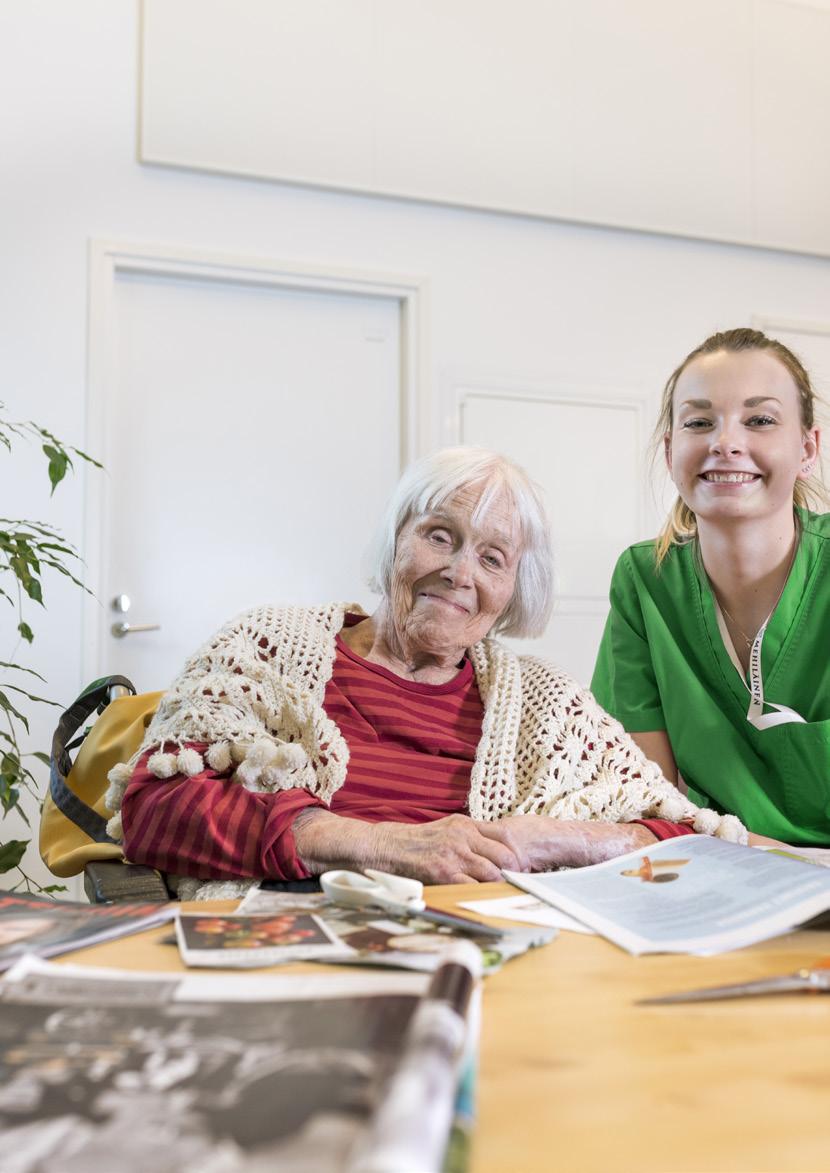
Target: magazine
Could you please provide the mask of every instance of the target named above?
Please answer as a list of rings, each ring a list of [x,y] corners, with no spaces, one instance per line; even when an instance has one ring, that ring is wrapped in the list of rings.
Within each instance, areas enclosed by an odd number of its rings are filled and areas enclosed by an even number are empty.
[[[49,963],[30,956],[15,965],[0,985],[0,1136],[4,1173],[88,1173],[89,1168],[117,1166],[120,1173],[264,1173],[273,1169],[363,1172],[384,1168],[438,1170],[451,1128],[456,1087],[473,1054],[479,1019],[476,982],[468,957],[453,957],[431,978],[422,974],[350,972],[268,976],[140,974]],[[408,1109],[399,1120],[403,1091]]]
[[[533,947],[546,944],[556,936],[556,928],[545,927],[505,930],[496,936],[487,925],[477,931],[476,922],[469,920],[469,929],[434,922],[420,917],[418,913],[395,914],[375,908],[337,905],[323,894],[277,893],[254,888],[246,895],[237,910],[239,914],[276,917],[310,913],[339,944],[335,951],[314,958],[329,963],[385,966],[431,972],[441,963],[443,952],[452,942],[461,938],[471,940],[481,951],[484,974],[495,972],[507,961]],[[264,942],[261,947],[262,965],[268,965],[295,958],[277,955],[276,962]],[[229,964],[223,960],[215,964]]]
[[[776,852],[764,852],[706,836],[685,836],[667,840],[600,864],[566,871],[536,874],[504,872],[508,881],[573,916],[631,953],[688,953],[705,956],[732,950],[779,935],[830,909],[830,873],[826,868]]]
[[[95,905],[60,901],[24,893],[0,892],[0,970],[5,970],[26,952],[48,957],[154,927],[172,919],[175,913],[174,904],[144,903],[124,903],[112,905]]]
[[[765,851],[825,867],[830,867],[830,849],[824,848],[805,847],[798,845],[787,845],[783,846],[769,845],[757,845],[756,850]]]

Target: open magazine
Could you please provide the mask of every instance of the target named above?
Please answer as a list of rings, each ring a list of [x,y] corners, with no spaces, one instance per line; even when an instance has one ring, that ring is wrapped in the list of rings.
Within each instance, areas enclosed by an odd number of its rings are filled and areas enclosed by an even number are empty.
[[[547,927],[498,931],[469,919],[453,918],[454,924],[436,924],[415,912],[398,914],[376,908],[337,905],[323,894],[281,893],[252,889],[233,914],[181,913],[177,921],[177,936],[182,959],[189,966],[243,967],[268,966],[299,960],[314,960],[330,963],[382,966],[431,972],[437,968],[447,947],[459,939],[471,940],[480,951],[484,973],[495,972],[506,961],[554,938],[557,930]]]
[[[573,870],[536,874],[503,872],[508,881],[572,916],[631,953],[685,953],[709,955],[735,949],[784,933],[830,909],[830,870],[785,853],[759,851],[706,836],[685,836],[667,840],[600,864]]]
[[[474,957],[456,952],[432,975],[393,973],[333,973],[264,976],[147,974],[52,964],[30,956],[21,960],[0,984],[0,1148],[4,1173],[88,1173],[91,1168],[115,1168],[124,1173],[264,1173],[276,1170],[377,1173],[381,1170],[440,1170],[452,1127],[456,1089],[475,1052],[479,1007]]]
[[[113,905],[97,905],[60,901],[23,893],[0,892],[0,970],[6,969],[25,953],[32,952],[45,958],[153,927],[173,918],[176,905],[153,903],[124,903]]]

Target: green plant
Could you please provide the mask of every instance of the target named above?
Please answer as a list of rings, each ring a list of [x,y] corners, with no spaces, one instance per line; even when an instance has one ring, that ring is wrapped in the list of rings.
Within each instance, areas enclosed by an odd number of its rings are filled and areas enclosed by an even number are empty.
[[[43,677],[33,669],[16,662],[21,648],[34,640],[33,629],[23,616],[27,600],[44,607],[42,581],[43,571],[52,570],[66,576],[82,590],[88,590],[70,568],[78,568],[81,556],[54,526],[44,523],[0,518],[0,604],[4,599],[16,613],[16,634],[8,660],[0,660],[0,801],[3,818],[15,809],[26,825],[31,826],[20,800],[24,791],[39,799],[37,780],[26,760],[36,759],[49,766],[48,754],[22,751],[20,746],[21,730],[29,735],[29,720],[22,710],[29,703],[53,705],[57,703],[30,691],[32,678],[45,683]],[[100,469],[100,464],[82,451],[65,444],[46,429],[30,421],[15,421],[4,418],[5,405],[0,402],[0,442],[10,454],[15,441],[21,439],[38,442],[47,461],[52,494],[73,465],[73,455]],[[39,886],[20,866],[30,839],[8,839],[0,843],[0,873],[18,872],[19,878],[15,886],[49,892],[64,890],[62,885]]]

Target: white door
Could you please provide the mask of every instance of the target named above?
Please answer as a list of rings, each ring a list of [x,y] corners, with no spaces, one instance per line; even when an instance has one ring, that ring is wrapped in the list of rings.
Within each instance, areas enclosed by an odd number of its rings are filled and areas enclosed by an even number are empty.
[[[375,523],[400,470],[402,410],[399,300],[147,273],[118,272],[113,280],[106,326],[93,333],[93,345],[107,350],[106,420],[95,420],[107,474],[96,482],[103,496],[95,589],[99,601],[86,639],[88,676],[120,671],[142,690],[166,687],[186,657],[226,620],[251,605],[269,601],[306,603],[339,599],[372,602],[365,585],[364,554]],[[117,638],[111,629],[121,623],[159,626]],[[113,599],[128,596],[129,610],[115,611]]]

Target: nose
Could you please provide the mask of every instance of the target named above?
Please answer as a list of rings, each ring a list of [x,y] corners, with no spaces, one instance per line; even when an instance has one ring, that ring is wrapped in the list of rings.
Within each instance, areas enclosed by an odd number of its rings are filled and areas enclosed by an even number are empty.
[[[471,549],[462,546],[455,550],[445,566],[441,571],[441,575],[445,582],[456,588],[461,588],[471,586],[473,581],[473,559],[474,555]]]
[[[744,450],[743,439],[740,429],[736,422],[729,420],[724,420],[719,427],[713,430],[710,442],[710,450],[713,454],[724,455],[734,455],[739,454]]]

